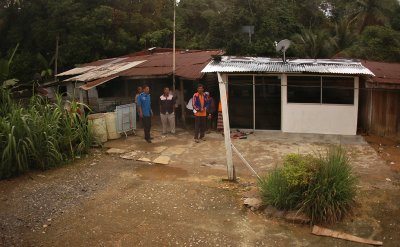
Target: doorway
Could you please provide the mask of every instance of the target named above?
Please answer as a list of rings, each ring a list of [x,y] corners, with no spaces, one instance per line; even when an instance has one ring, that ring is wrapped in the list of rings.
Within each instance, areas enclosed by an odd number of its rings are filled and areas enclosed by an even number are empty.
[[[246,75],[235,75],[233,76],[228,76],[228,90],[229,94],[228,99],[230,123],[232,128],[265,130],[281,130],[281,80],[279,76],[260,76],[256,75],[252,76]]]

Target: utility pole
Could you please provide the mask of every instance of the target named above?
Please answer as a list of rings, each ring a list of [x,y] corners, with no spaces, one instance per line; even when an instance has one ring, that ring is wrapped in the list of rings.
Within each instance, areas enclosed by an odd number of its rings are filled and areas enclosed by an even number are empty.
[[[58,64],[59,48],[59,34],[57,34],[56,39],[56,50],[55,54],[54,67],[54,77],[57,82],[57,76],[56,76],[58,73]]]
[[[174,10],[173,17],[173,72],[173,91],[175,94],[176,84],[176,80],[175,76],[176,68],[176,0],[174,0],[174,7],[173,12]]]

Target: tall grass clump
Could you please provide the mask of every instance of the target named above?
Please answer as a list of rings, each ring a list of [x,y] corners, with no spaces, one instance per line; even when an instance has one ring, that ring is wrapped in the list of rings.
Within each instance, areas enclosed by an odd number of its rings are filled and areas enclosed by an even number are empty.
[[[51,104],[45,99],[39,96],[33,96],[27,106],[22,106],[11,99],[9,91],[5,89],[0,89],[0,168],[0,179],[18,175],[32,169],[47,169],[58,166],[88,151],[92,141],[92,137],[91,130],[86,117],[78,113],[79,103],[71,102],[71,111],[66,111],[63,106],[61,97],[57,97],[56,104]]]
[[[345,151],[342,147],[332,147],[327,150],[325,154],[317,156],[311,155],[290,154],[284,157],[283,166],[275,169],[267,176],[259,180],[260,190],[264,204],[273,206],[282,210],[297,210],[306,214],[310,219],[312,223],[332,223],[340,220],[351,212],[355,202],[354,200],[356,193],[356,179],[352,173],[350,160]]]
[[[322,165],[315,173],[307,189],[301,204],[300,210],[307,214],[310,218],[312,222],[323,222],[332,223],[340,220],[345,216],[350,214],[355,203],[356,189],[356,178],[352,174],[350,160],[344,149],[340,147],[328,149],[326,156],[321,157]]]

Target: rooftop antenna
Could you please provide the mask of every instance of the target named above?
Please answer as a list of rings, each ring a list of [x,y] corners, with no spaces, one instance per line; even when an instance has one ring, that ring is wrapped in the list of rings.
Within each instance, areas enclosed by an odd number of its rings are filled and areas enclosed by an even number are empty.
[[[283,62],[286,63],[286,52],[290,46],[291,45],[291,41],[287,39],[283,39],[285,40],[282,40],[278,43],[275,42],[276,47],[276,51],[278,52],[282,52],[283,54]]]

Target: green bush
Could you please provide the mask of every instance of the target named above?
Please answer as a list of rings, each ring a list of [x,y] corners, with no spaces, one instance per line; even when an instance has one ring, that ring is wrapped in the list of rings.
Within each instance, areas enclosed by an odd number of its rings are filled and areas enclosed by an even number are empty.
[[[354,200],[356,193],[356,179],[352,174],[350,161],[344,149],[340,147],[330,148],[325,157],[321,157],[323,164],[314,174],[313,179],[310,183],[302,201],[300,210],[307,214],[310,218],[312,222],[323,222],[332,223],[340,220],[345,216],[350,214],[355,202]]]
[[[259,181],[260,189],[262,197],[263,202],[266,202],[271,205],[279,209],[292,209],[296,207],[298,201],[301,194],[294,190],[290,187],[288,181],[284,175],[281,169],[276,169],[271,172],[266,179],[262,179]]]
[[[340,147],[333,147],[327,150],[326,155],[321,155],[318,157],[311,155],[289,154],[284,159],[282,168],[275,168],[270,174],[259,181],[260,190],[264,204],[274,206],[280,209],[289,210],[298,210],[304,213],[311,218],[311,223],[319,223],[323,222],[332,223],[340,220],[351,212],[354,205],[354,200],[356,193],[356,178],[352,175],[350,161],[344,149]]]
[[[4,89],[0,89],[0,102],[6,104],[0,107],[1,114],[0,119],[0,179],[18,175],[30,169],[47,169],[61,165],[79,155],[88,151],[92,141],[92,134],[86,116],[80,115],[76,110],[81,106],[75,102],[71,102],[71,111],[66,111],[63,106],[61,98],[58,96],[56,104],[51,104],[39,96],[33,96],[27,106],[23,107],[12,100],[9,96],[9,92]]]
[[[284,157],[283,166],[282,172],[291,187],[304,187],[308,185],[311,179],[314,172],[319,166],[320,160],[311,155],[289,154]]]

